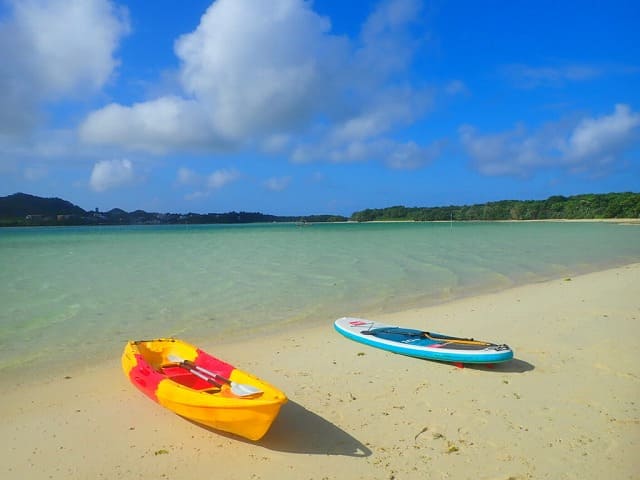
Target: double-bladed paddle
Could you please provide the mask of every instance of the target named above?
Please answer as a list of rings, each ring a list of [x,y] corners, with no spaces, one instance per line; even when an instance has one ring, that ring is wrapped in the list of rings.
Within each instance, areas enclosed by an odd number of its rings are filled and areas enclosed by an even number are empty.
[[[176,363],[192,372],[195,375],[211,383],[221,386],[220,381],[230,386],[230,389],[233,394],[239,397],[244,397],[255,396],[264,392],[253,385],[238,383],[224,377],[219,374],[212,372],[185,359],[175,354],[170,354],[167,358],[172,362]]]

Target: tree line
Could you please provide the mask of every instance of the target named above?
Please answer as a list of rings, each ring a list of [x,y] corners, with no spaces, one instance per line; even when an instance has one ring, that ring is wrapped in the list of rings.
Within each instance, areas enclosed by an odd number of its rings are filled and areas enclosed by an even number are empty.
[[[0,198],[0,226],[43,225],[115,225],[138,224],[196,224],[274,222],[301,222],[305,223],[354,221],[358,222],[403,220],[408,221],[471,221],[579,219],[640,218],[640,193],[626,192],[622,193],[588,194],[569,196],[552,196],[545,200],[508,200],[460,206],[420,207],[393,206],[379,209],[367,209],[353,213],[350,218],[338,215],[278,216],[252,212],[234,212],[199,214],[151,213],[140,210],[129,212],[116,208],[106,212],[88,211],[59,198],[43,198],[21,193]]]
[[[483,220],[487,221],[510,220],[590,219],[625,218],[640,218],[640,193],[625,192],[623,193],[589,194],[570,196],[552,196],[544,200],[506,200],[473,205],[430,207],[413,207],[395,206],[378,209],[367,209],[353,213],[350,220],[359,222],[403,220],[408,221],[455,221]]]

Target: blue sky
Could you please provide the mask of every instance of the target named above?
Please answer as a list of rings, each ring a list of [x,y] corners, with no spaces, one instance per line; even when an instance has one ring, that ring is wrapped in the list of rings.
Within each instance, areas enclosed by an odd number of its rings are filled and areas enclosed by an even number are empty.
[[[0,0],[0,196],[20,192],[68,200],[84,208],[185,212],[257,211],[283,215],[334,213],[347,215],[365,208],[470,204],[505,199],[543,199],[549,196],[640,190],[640,3],[633,1],[592,2],[403,0],[338,2],[331,0],[155,0],[151,2],[95,0]]]

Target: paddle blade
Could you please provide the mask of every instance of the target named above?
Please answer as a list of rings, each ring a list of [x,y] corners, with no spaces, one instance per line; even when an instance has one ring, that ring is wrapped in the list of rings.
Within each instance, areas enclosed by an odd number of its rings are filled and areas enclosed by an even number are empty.
[[[240,384],[232,381],[230,385],[232,392],[239,397],[256,396],[263,393],[263,391],[252,385],[244,384]]]
[[[182,363],[186,362],[186,360],[179,356],[174,354],[169,354],[167,358],[168,358],[170,362],[177,363]]]

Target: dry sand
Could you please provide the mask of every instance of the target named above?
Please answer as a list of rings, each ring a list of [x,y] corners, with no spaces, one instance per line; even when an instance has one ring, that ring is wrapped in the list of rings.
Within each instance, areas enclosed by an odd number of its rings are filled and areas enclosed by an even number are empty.
[[[257,444],[211,431],[189,422],[151,402],[131,386],[120,370],[118,351],[110,364],[43,379],[38,385],[11,382],[2,399],[0,434],[3,441],[0,475],[7,479],[195,479],[502,479],[640,479],[640,263],[601,272],[510,289],[503,292],[463,299],[442,305],[376,317],[380,321],[507,343],[515,350],[516,360],[495,367],[463,368],[391,354],[352,342],[334,332],[329,318],[326,326],[262,338],[242,344],[201,345],[204,349],[262,377],[284,390],[290,398],[269,433]]]

